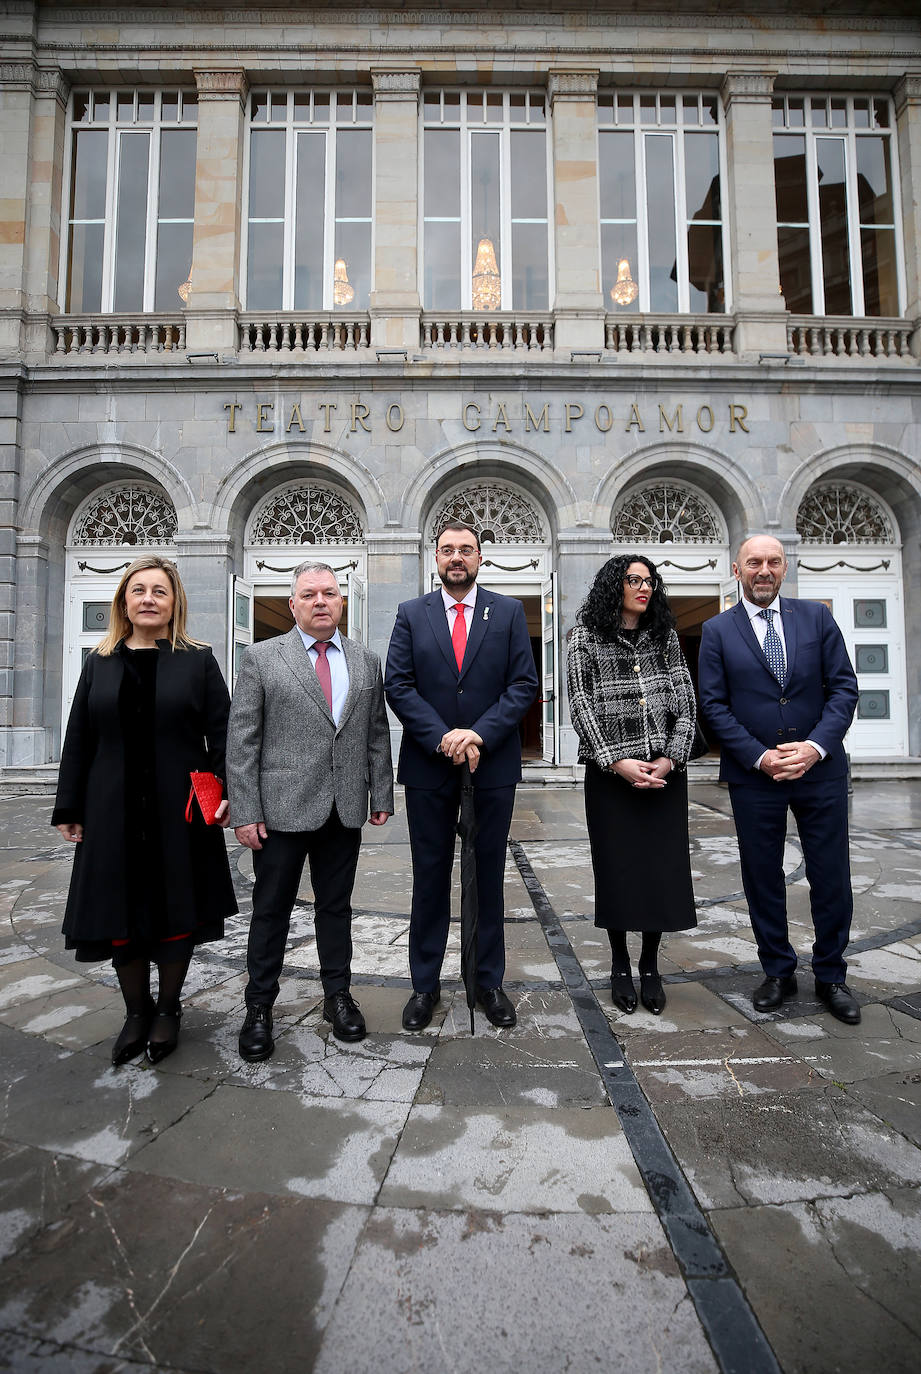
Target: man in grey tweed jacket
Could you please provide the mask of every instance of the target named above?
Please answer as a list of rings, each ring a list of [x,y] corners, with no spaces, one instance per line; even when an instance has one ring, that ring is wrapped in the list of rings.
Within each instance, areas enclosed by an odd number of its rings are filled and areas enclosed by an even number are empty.
[[[290,922],[305,859],[309,862],[314,897],[316,938],[324,996],[324,1015],[339,1040],[360,1040],[366,1033],[364,1018],[350,993],[351,899],[363,825],[369,818],[373,825],[383,825],[393,810],[393,775],[380,660],[366,648],[338,634],[343,603],[334,571],[325,564],[304,563],[294,570],[290,605],[296,624],[288,634],[253,645],[245,653],[232,701],[227,744],[227,769],[231,819],[238,841],[252,850],[255,879],[247,958],[246,1018],[239,1039],[240,1056],[249,1061],[263,1060],[273,1053],[272,1017]]]

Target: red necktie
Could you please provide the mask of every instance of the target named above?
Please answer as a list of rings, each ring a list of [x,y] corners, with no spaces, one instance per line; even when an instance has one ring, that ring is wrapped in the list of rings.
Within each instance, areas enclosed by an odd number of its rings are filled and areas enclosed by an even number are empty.
[[[452,643],[459,673],[462,668],[467,639],[467,633],[464,604],[459,602],[451,608],[455,613],[455,620],[452,635]]]
[[[317,650],[317,657],[315,665],[318,680],[323,691],[327,703],[332,713],[332,693],[331,674],[327,656],[329,644],[325,641],[316,641],[313,647]]]

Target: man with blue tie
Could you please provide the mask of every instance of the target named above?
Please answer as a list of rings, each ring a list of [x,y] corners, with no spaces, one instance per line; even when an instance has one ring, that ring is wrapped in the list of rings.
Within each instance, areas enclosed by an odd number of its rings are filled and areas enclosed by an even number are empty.
[[[769,1013],[795,994],[797,957],[788,936],[783,858],[788,809],[794,814],[803,850],[815,936],[812,960],[816,994],[839,1020],[849,1025],[860,1022],[859,1006],[847,987],[845,957],[853,908],[848,851],[847,763],[843,742],[857,703],[857,681],[839,630],[824,603],[780,598],[779,591],[788,567],[781,542],[764,534],[743,541],[732,569],[743,590],[741,602],[703,625],[698,673],[701,705],[713,735],[721,747],[720,778],[728,782],[739,847],[744,891],[765,977],[751,999],[756,1010]]]
[[[385,674],[385,697],[404,727],[397,779],[404,784],[413,870],[409,957],[413,991],[401,1019],[405,1030],[419,1031],[429,1024],[440,996],[440,975],[449,929],[451,887],[462,765],[466,759],[473,774],[476,818],[477,891],[479,904],[477,998],[491,1024],[508,1028],[516,1023],[516,1011],[502,987],[505,963],[503,886],[506,848],[517,782],[521,776],[519,724],[537,692],[537,675],[522,603],[516,599],[476,588],[476,578],[482,559],[477,531],[462,522],[449,523],[436,540],[436,566],[442,585],[437,591],[400,605],[390,643]]]

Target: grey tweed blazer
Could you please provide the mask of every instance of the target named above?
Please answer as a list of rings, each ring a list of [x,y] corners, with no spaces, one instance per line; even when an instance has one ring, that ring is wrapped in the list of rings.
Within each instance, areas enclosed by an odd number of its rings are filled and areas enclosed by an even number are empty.
[[[370,812],[394,812],[393,774],[380,659],[368,649],[341,636],[349,674],[349,687],[339,726],[335,725],[305,645],[296,627],[286,634],[247,648],[232,700],[227,741],[227,776],[232,826],[263,822],[269,831],[314,831],[327,822],[334,804],[345,827],[361,828]]]

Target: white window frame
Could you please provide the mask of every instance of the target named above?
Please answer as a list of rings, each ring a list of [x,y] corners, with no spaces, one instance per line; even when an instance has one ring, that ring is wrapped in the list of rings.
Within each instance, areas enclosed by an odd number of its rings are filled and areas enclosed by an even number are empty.
[[[603,280],[605,310],[629,320],[632,313],[648,313],[651,309],[646,174],[646,139],[649,134],[671,136],[673,157],[678,313],[701,313],[691,310],[688,253],[688,229],[692,223],[703,227],[719,225],[721,233],[724,305],[722,311],[702,313],[724,314],[732,311],[732,282],[727,204],[727,176],[725,122],[722,102],[710,93],[691,90],[663,91],[639,89],[633,91],[618,90],[599,96],[599,103],[613,100],[615,113],[612,122],[597,122],[599,257],[603,269],[601,227],[609,225],[636,224],[637,258],[635,280],[639,288],[637,312],[624,311],[612,301],[609,294],[613,281]],[[600,147],[602,137],[608,132],[633,132],[636,209],[636,220],[602,218],[601,211]],[[715,134],[717,138],[721,215],[720,220],[689,220],[685,175],[685,139],[699,134]],[[619,98],[631,98],[633,102],[633,120],[619,119]],[[715,103],[716,123],[703,123],[702,103],[705,99]],[[662,96],[675,101],[674,121],[662,121]],[[685,101],[697,101],[698,123],[684,122]],[[649,118],[642,110],[642,97],[655,99],[655,118]]]
[[[343,223],[370,224],[370,242],[371,292],[374,288],[376,148],[374,137],[374,104],[358,105],[359,87],[350,91],[334,88],[312,89],[306,92],[272,87],[257,87],[248,97],[243,166],[244,201],[241,240],[241,282],[244,302],[248,292],[249,225],[255,223],[283,223],[282,303],[278,310],[294,311],[295,269],[295,224],[298,139],[307,134],[325,139],[323,289],[322,311],[342,310],[334,305],[333,298],[336,228]],[[367,129],[371,134],[370,214],[365,217],[337,217],[335,204],[337,133],[340,129]],[[251,133],[264,130],[285,131],[285,180],[283,217],[249,216]],[[257,121],[253,118],[253,100],[260,96],[287,100],[285,121],[269,119]],[[350,121],[337,118],[339,95],[352,94],[352,117]],[[306,120],[295,112],[295,95],[309,95],[309,116]],[[315,117],[315,96],[325,96],[328,101],[328,118]]]
[[[512,246],[512,226],[516,224],[544,224],[547,240],[548,298],[546,306],[520,308],[541,312],[553,310],[555,275],[553,220],[553,162],[548,99],[545,91],[533,89],[514,93],[525,97],[523,117],[513,116],[509,90],[499,92],[478,87],[475,91],[446,87],[439,89],[439,119],[428,113],[425,97],[435,95],[434,91],[423,92],[419,112],[420,166],[418,200],[418,239],[419,245],[418,290],[425,310],[433,309],[425,300],[425,227],[427,223],[460,223],[461,300],[457,310],[472,311],[473,235],[472,221],[471,140],[473,133],[493,133],[499,140],[500,248],[501,311],[513,311],[514,264]],[[460,216],[428,216],[424,214],[425,134],[427,129],[458,129],[460,136]],[[511,132],[542,130],[545,138],[546,194],[547,215],[541,218],[513,216],[511,202]],[[502,120],[487,120],[487,95],[502,95]],[[483,95],[482,118],[476,121],[471,115],[467,94]],[[446,118],[444,94],[459,94],[459,104],[451,107],[451,114]],[[542,107],[542,118],[531,120],[531,102]]]
[[[61,305],[69,309],[69,251],[72,227],[82,224],[104,224],[101,314],[112,314],[115,308],[116,241],[119,175],[123,136],[134,134],[149,134],[149,146],[142,313],[154,312],[158,234],[160,224],[177,223],[194,224],[194,218],[160,218],[158,200],[161,132],[173,130],[198,130],[198,96],[194,89],[177,85],[152,92],[154,102],[153,119],[138,119],[138,89],[132,92],[133,119],[130,123],[117,117],[118,97],[126,94],[124,88],[105,89],[82,86],[71,92],[68,103],[63,170],[64,197],[58,280],[63,285]],[[106,193],[104,218],[82,219],[71,215],[71,188],[75,134],[83,130],[107,131]],[[75,99],[84,96],[94,104],[97,97],[109,99],[109,112],[106,120],[74,120]],[[177,120],[162,118],[162,101],[165,94],[178,95],[180,116]],[[194,118],[182,118],[187,105],[194,110]],[[82,308],[73,314],[96,314]],[[183,307],[177,294],[176,311]]]
[[[857,142],[862,137],[883,137],[888,139],[894,222],[890,225],[869,227],[894,229],[899,317],[906,311],[905,255],[903,241],[897,130],[893,102],[889,97],[873,93],[852,95],[842,92],[792,92],[774,95],[772,109],[776,112],[782,111],[782,122],[772,124],[772,134],[802,135],[805,141],[806,159],[808,226],[783,221],[784,226],[808,227],[809,236],[813,315],[826,316],[821,234],[816,141],[820,138],[838,139],[844,143],[847,196],[848,255],[852,306],[851,315],[837,318],[866,318],[860,235],[861,227],[857,181]],[[831,127],[831,100],[844,100],[846,104],[846,125]],[[858,128],[854,113],[854,100],[868,102],[871,124]],[[872,112],[876,104],[884,104],[888,111],[888,123],[880,128],[872,125]],[[824,100],[828,121],[825,125],[813,124],[813,102]],[[790,123],[790,101],[803,103],[803,123]]]

